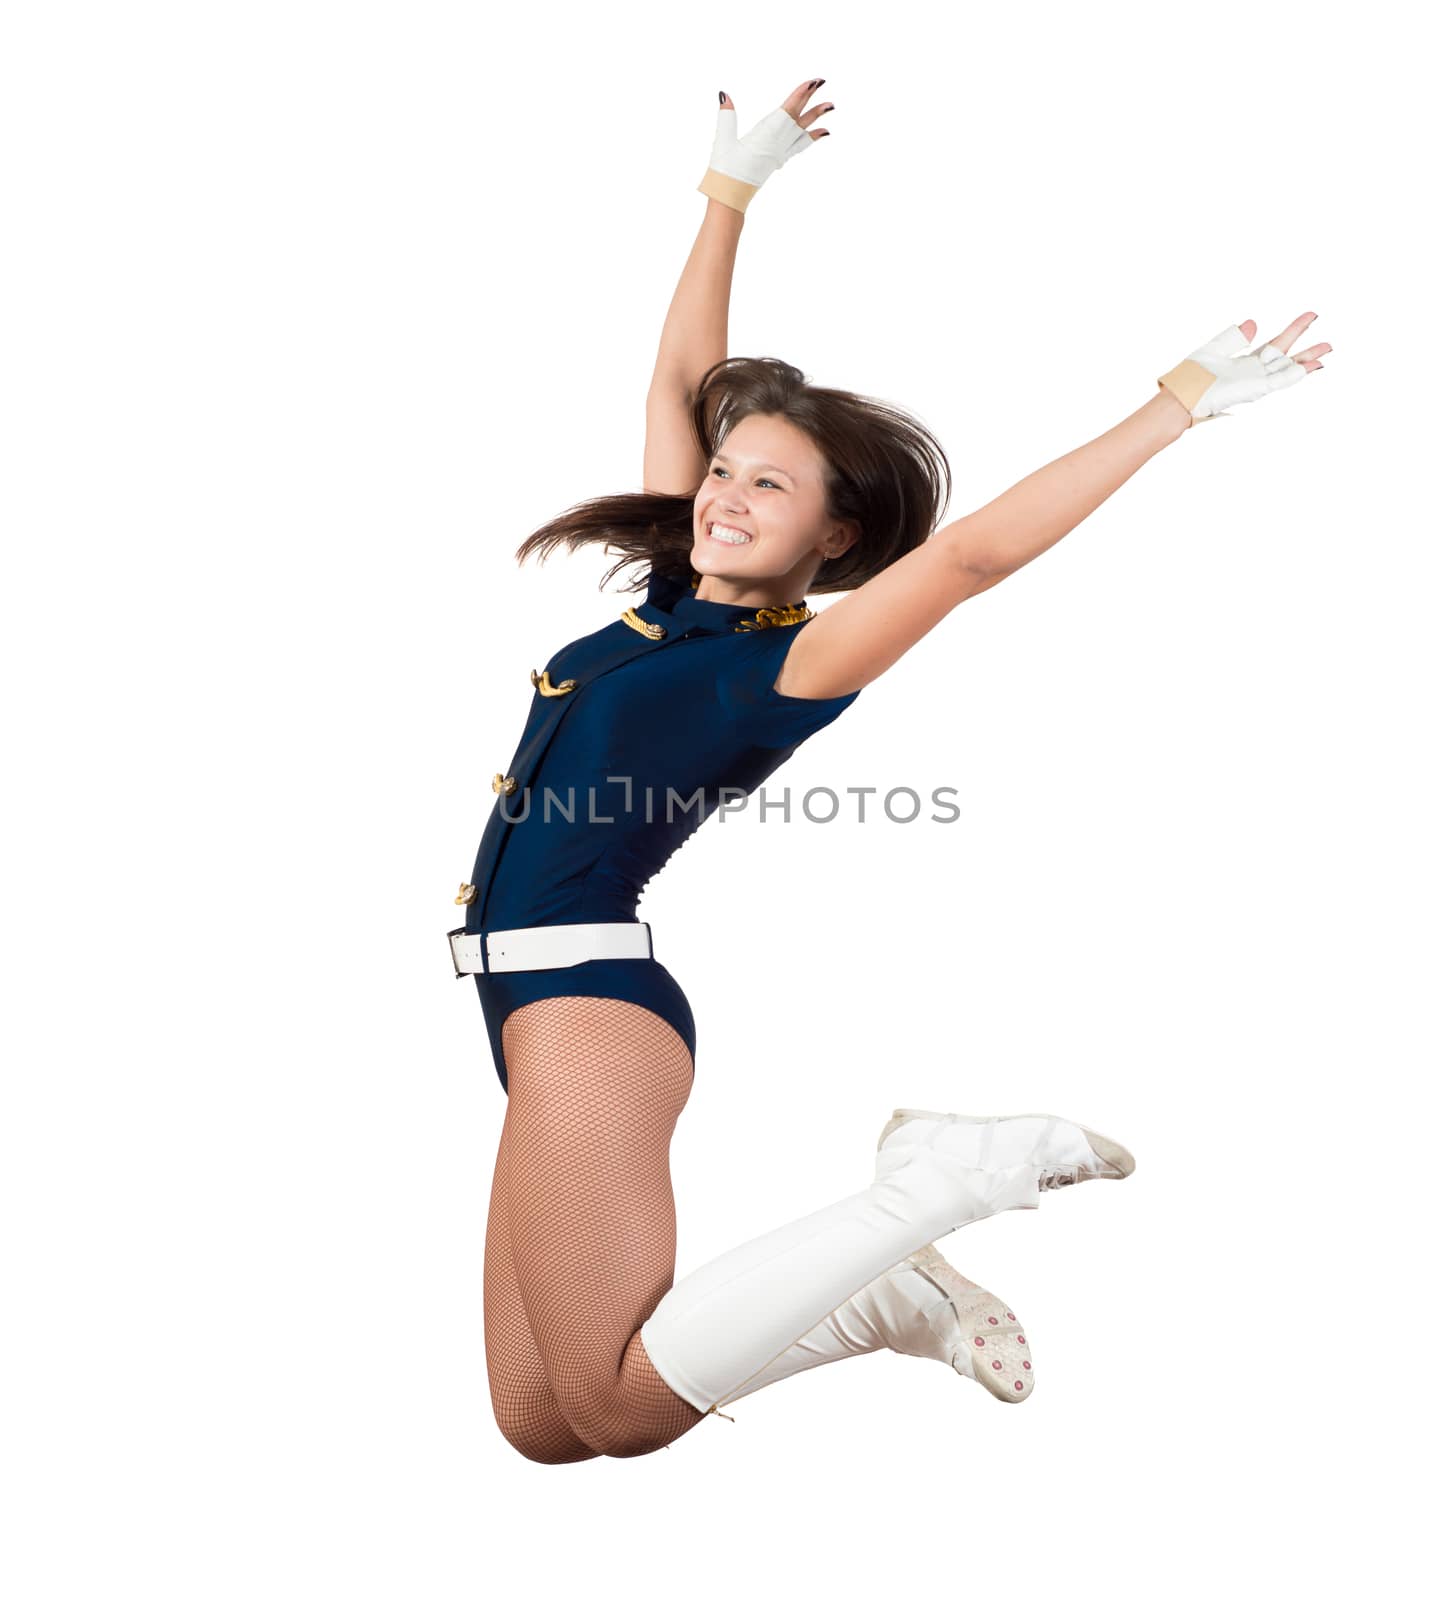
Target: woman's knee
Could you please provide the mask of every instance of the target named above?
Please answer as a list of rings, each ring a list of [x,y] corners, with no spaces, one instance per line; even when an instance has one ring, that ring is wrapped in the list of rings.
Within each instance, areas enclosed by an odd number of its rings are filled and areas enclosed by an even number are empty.
[[[628,1457],[646,1454],[668,1445],[701,1420],[701,1413],[669,1389],[649,1362],[636,1333],[621,1358],[576,1374],[576,1381],[556,1391],[561,1414],[577,1436],[605,1456]]]
[[[531,1393],[512,1390],[502,1395],[492,1394],[493,1411],[498,1429],[510,1446],[527,1459],[543,1464],[565,1464],[593,1458],[603,1453],[560,1422],[552,1393]]]
[[[606,1399],[594,1398],[569,1404],[561,1401],[561,1409],[573,1432],[597,1454],[615,1457],[632,1457],[647,1454],[662,1448],[676,1436],[665,1427],[665,1419],[652,1415],[615,1394]]]

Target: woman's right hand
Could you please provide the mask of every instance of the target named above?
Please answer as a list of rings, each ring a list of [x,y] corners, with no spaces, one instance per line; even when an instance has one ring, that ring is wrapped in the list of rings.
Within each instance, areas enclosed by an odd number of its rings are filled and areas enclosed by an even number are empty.
[[[824,135],[830,130],[809,131],[810,124],[834,106],[827,104],[804,110],[808,98],[825,80],[816,78],[799,85],[780,106],[766,115],[743,136],[737,137],[736,109],[728,94],[721,92],[715,137],[707,173],[698,187],[698,191],[743,213],[751,200],[772,172]]]
[[[1157,381],[1190,412],[1190,425],[1224,414],[1229,406],[1255,401],[1268,393],[1287,387],[1323,365],[1318,358],[1331,350],[1329,343],[1318,344],[1292,359],[1287,352],[1295,340],[1303,334],[1318,314],[1305,312],[1276,337],[1251,351],[1245,349],[1257,328],[1253,319],[1227,328],[1193,352]]]

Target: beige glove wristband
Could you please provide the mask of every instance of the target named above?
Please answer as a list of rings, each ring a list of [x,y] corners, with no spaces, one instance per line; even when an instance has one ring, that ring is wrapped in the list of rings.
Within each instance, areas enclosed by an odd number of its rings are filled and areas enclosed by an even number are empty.
[[[1194,409],[1215,380],[1215,375],[1191,359],[1186,358],[1169,372],[1161,376],[1157,381],[1160,387],[1172,394],[1190,413],[1190,427],[1210,418],[1194,416]]]
[[[757,191],[757,187],[709,167],[703,179],[697,187],[698,191],[744,214],[751,199]]]

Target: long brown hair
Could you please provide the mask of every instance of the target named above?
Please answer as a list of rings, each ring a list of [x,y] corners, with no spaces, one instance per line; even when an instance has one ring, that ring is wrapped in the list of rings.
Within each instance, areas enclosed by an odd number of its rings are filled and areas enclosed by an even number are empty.
[[[828,518],[856,522],[862,535],[844,554],[823,561],[809,592],[826,593],[855,589],[930,536],[951,495],[951,475],[946,456],[936,438],[910,414],[884,402],[839,389],[808,384],[801,369],[776,358],[727,357],[707,370],[692,397],[690,418],[702,455],[709,461],[738,422],[753,414],[780,416],[810,437],[823,459]],[[647,567],[627,586],[631,591],[645,587],[650,567],[672,577],[690,580],[694,496],[645,492],[602,496],[581,502],[529,535],[515,554],[521,564],[530,553],[542,560],[561,544],[572,550],[598,543],[622,556],[601,580],[600,589],[624,567],[641,560]]]

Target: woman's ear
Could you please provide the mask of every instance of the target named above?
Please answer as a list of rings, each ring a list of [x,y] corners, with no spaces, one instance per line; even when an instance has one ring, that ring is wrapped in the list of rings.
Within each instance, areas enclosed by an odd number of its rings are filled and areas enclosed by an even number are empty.
[[[859,525],[854,522],[837,524],[822,551],[824,559],[833,559],[842,555],[860,540],[861,532]]]

